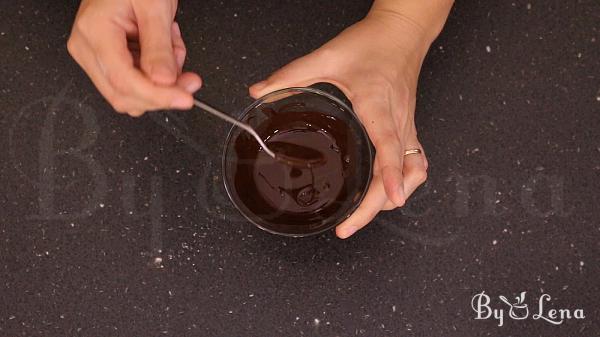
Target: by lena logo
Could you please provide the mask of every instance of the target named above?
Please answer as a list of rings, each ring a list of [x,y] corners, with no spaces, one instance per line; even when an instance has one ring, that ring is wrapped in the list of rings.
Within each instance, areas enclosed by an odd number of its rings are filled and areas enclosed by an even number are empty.
[[[528,305],[524,303],[525,299],[526,292],[521,292],[520,296],[515,297],[516,301],[515,303],[510,303],[505,296],[500,295],[499,298],[500,300],[508,305],[510,309],[509,312],[509,318],[516,320],[521,320],[525,319],[529,316],[529,312]]]
[[[471,305],[476,314],[475,319],[480,320],[486,320],[491,318],[497,320],[500,327],[504,325],[504,321],[506,309],[508,309],[508,317],[513,320],[524,320],[530,317],[534,320],[540,320],[553,325],[561,325],[565,320],[574,319],[580,320],[585,318],[583,309],[547,308],[552,298],[549,294],[543,294],[539,297],[537,305],[537,312],[530,316],[529,306],[526,302],[526,291],[522,292],[516,297],[514,302],[509,301],[505,296],[498,296],[500,306],[493,308],[491,297],[483,291],[481,293],[474,295],[471,301]]]

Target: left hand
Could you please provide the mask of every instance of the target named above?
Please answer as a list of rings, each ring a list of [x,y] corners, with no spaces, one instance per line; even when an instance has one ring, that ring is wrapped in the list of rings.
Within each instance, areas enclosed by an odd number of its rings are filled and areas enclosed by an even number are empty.
[[[320,82],[328,82],[338,86],[351,101],[355,111],[364,126],[376,150],[373,179],[366,195],[358,209],[345,221],[336,228],[336,235],[341,238],[347,238],[370,222],[379,211],[403,206],[407,198],[426,180],[427,160],[417,135],[414,119],[417,81],[422,62],[430,43],[421,28],[405,18],[384,12],[369,13],[366,18],[347,29],[317,50],[292,62],[273,74],[269,78],[250,87],[250,95],[256,98],[276,90],[289,87],[307,86]],[[422,153],[404,156],[405,149],[421,149]]]

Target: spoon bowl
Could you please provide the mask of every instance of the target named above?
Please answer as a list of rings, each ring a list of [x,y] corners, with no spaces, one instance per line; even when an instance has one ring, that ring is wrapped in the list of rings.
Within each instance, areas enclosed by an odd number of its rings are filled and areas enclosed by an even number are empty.
[[[241,128],[251,134],[260,145],[265,152],[274,159],[278,161],[294,167],[305,168],[310,168],[316,165],[322,164],[325,160],[322,153],[310,148],[296,144],[280,142],[270,142],[268,147],[266,144],[254,129],[248,124],[235,119],[219,110],[213,107],[207,103],[195,98],[194,105],[201,109],[206,111],[224,120]]]

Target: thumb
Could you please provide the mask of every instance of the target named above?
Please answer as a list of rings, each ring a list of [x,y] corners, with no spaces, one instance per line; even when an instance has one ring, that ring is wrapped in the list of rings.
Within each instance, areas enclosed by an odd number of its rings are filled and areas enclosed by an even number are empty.
[[[315,52],[297,59],[275,72],[267,79],[252,85],[249,89],[250,95],[254,98],[258,98],[276,90],[292,87],[301,87],[308,86],[317,82],[326,81],[327,74],[325,72],[328,68],[326,62],[321,59]]]
[[[141,51],[140,64],[142,70],[154,83],[164,85],[172,85],[176,82],[178,70],[176,57],[173,51],[172,34],[171,30],[172,26],[173,18],[171,14],[172,9],[168,1],[153,2],[152,6],[143,6],[134,9],[138,22],[140,46]]]

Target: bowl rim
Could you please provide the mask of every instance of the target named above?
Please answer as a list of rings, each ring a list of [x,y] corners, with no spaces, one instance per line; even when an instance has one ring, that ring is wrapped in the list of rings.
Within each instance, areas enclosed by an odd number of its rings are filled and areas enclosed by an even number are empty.
[[[360,205],[365,197],[372,181],[374,157],[374,150],[367,132],[364,126],[352,108],[350,108],[347,104],[337,97],[322,90],[310,87],[289,87],[287,88],[279,89],[269,93],[257,99],[249,105],[237,116],[232,116],[240,121],[251,111],[271,97],[284,93],[295,91],[316,94],[330,99],[350,113],[357,122],[363,135],[366,137],[367,143],[369,165],[367,181],[365,187],[356,203],[350,207],[346,213],[345,217],[342,217],[331,225],[314,232],[299,234],[287,233],[279,232],[263,226],[259,224],[248,216],[240,207],[233,198],[231,189],[228,185],[226,176],[227,154],[227,147],[236,128],[233,124],[228,133],[223,146],[221,174],[224,186],[228,197],[230,201],[240,214],[249,222],[262,230],[272,234],[289,237],[306,237],[320,234],[329,230],[337,226],[350,217]]]

